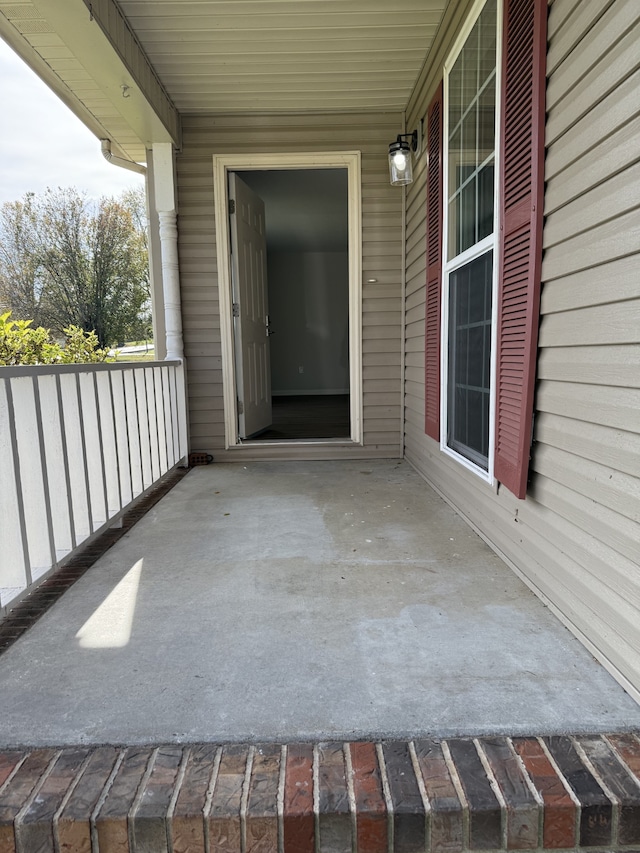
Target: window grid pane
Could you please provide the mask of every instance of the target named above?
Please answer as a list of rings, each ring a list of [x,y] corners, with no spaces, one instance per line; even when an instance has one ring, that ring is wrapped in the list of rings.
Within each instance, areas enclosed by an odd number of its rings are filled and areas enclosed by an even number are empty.
[[[448,222],[447,257],[449,261],[473,245],[493,230],[493,193],[486,193],[486,180],[479,180],[479,173],[489,163],[493,163],[495,152],[495,89],[496,67],[496,0],[488,0],[448,76]],[[491,230],[486,232],[486,223],[491,221]]]
[[[485,470],[488,470],[491,336],[493,252],[491,250],[451,273],[449,279],[449,306],[447,423],[448,427],[447,445]]]

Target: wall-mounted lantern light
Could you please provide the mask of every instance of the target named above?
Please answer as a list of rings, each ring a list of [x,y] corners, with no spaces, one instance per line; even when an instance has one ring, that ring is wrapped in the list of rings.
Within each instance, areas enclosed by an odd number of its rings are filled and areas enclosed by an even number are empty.
[[[410,184],[413,180],[413,162],[412,153],[418,157],[422,148],[422,120],[418,123],[418,128],[411,133],[399,134],[395,142],[389,145],[389,163],[390,181],[392,185],[399,186]]]

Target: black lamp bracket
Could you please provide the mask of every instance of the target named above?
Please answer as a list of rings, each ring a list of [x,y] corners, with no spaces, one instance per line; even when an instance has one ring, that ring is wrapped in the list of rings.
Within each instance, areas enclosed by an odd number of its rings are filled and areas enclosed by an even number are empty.
[[[417,151],[417,130],[415,130],[411,133],[398,134],[397,137],[396,143],[401,144],[403,140],[410,140],[409,144],[412,151],[415,152]]]
[[[397,135],[396,144],[402,147],[403,143],[403,140],[408,140],[410,149],[416,156],[420,155],[422,149],[423,135],[423,120],[421,119],[418,124],[417,128],[413,132],[400,134]]]

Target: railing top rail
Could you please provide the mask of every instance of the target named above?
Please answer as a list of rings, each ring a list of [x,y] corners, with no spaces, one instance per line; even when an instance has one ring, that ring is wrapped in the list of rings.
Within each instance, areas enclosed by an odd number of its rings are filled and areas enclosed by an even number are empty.
[[[180,360],[165,360],[161,361],[101,363],[57,364],[5,366],[0,366],[0,379],[5,378],[24,377],[46,375],[103,372],[116,372],[126,370],[168,366],[172,367],[181,365]]]

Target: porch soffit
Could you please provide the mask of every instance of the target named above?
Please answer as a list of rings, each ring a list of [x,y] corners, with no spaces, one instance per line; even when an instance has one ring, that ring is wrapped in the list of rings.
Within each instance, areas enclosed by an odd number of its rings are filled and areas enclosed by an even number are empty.
[[[0,33],[98,136],[109,136],[130,158],[144,160],[144,148],[154,141],[178,141],[179,114],[278,113],[403,111],[450,0],[361,0],[119,0],[0,0]],[[127,99],[122,97],[122,85],[130,86]]]
[[[120,6],[180,112],[189,113],[370,111],[403,110],[438,29],[447,0],[352,0],[153,0],[121,0]]]
[[[179,115],[143,52],[114,0],[94,0],[91,12],[84,0],[26,0],[20,1],[0,0],[0,34],[66,104],[98,137],[113,140],[115,151],[137,161],[145,161],[145,150],[154,142],[180,142]]]

